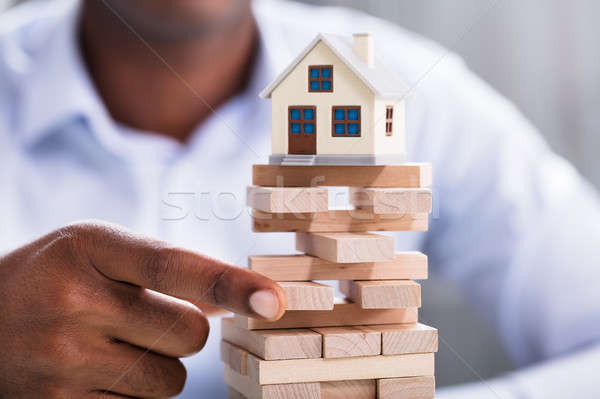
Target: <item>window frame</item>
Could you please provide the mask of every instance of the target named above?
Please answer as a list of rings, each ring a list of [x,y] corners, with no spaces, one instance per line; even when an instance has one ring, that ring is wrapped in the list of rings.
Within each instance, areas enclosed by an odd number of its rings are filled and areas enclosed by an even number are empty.
[[[392,105],[386,105],[386,115],[385,132],[386,136],[392,136],[393,134],[393,120],[394,106]]]
[[[288,130],[289,134],[296,134],[292,132],[292,123],[296,123],[300,124],[300,130],[299,135],[315,135],[317,128],[317,119],[316,106],[306,105],[289,105],[288,108]],[[290,118],[292,113],[292,109],[296,109],[300,110],[300,119],[298,120]],[[307,123],[311,123],[315,126],[312,133],[305,133],[304,126]],[[309,109],[313,111],[313,119],[304,119],[304,110]]]
[[[332,93],[334,85],[333,79],[334,73],[333,65],[308,65],[308,93]],[[325,68],[329,68],[331,72],[331,76],[328,78],[322,78],[322,70]],[[322,90],[322,81],[328,81],[332,84],[329,90]],[[319,69],[319,78],[311,78],[311,69]],[[311,82],[318,81],[319,83],[319,90],[311,90]]]
[[[362,137],[362,117],[361,106],[352,106],[344,105],[342,106],[332,106],[331,117],[332,122],[331,129],[331,133],[332,137],[351,137],[355,138]],[[345,110],[345,120],[335,120],[335,111],[340,109]],[[358,120],[348,120],[348,110],[358,110]],[[335,125],[341,123],[345,125],[345,134],[335,134]],[[348,131],[348,125],[354,123],[358,124],[358,134],[350,134]]]

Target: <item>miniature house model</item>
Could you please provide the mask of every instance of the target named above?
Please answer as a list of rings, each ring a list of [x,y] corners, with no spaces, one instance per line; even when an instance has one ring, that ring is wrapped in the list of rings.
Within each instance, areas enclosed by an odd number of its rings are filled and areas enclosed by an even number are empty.
[[[375,61],[373,39],[370,34],[355,34],[352,38],[320,33],[312,41],[269,86],[260,93],[261,98],[272,98],[272,147],[271,164],[387,164],[400,163],[405,160],[404,103],[406,87]]]

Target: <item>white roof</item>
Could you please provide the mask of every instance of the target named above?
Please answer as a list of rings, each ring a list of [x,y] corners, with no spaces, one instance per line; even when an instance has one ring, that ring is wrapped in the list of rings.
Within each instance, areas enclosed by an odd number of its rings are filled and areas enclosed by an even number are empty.
[[[399,79],[383,67],[379,61],[375,58],[375,66],[371,68],[357,55],[353,52],[353,38],[330,34],[319,33],[299,55],[258,95],[262,98],[269,98],[272,92],[279,84],[314,47],[321,41],[327,45],[363,82],[378,98],[403,98],[408,92],[408,87]]]

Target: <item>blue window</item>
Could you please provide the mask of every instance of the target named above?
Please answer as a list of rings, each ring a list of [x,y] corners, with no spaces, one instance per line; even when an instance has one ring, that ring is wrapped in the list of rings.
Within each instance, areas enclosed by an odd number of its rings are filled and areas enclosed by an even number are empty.
[[[303,109],[303,118],[305,121],[308,120],[314,120],[314,109],[310,108],[307,108]]]
[[[334,106],[332,110],[332,116],[333,120],[332,127],[332,136],[361,137],[361,125],[360,106]]]
[[[294,135],[307,134],[312,135],[316,133],[316,108],[313,106],[293,106],[289,108],[289,132]]]
[[[309,92],[333,92],[333,65],[311,65],[308,69],[308,88]]]

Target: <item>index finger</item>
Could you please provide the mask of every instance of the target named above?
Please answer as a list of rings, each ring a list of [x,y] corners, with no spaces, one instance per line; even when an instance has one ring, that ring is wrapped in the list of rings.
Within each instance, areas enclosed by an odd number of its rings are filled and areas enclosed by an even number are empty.
[[[113,280],[130,283],[193,302],[201,302],[220,307],[236,313],[272,320],[280,318],[285,310],[285,296],[281,287],[268,278],[250,270],[232,265],[196,252],[171,246],[164,242],[133,234],[118,226],[92,223],[77,226],[86,231],[85,237],[92,238],[87,243],[86,253],[90,262],[103,275]]]

